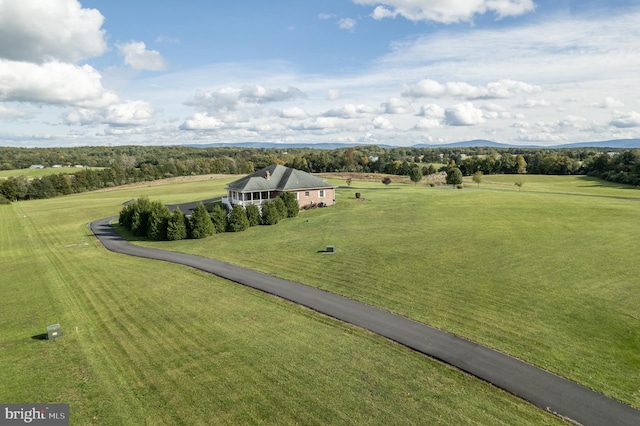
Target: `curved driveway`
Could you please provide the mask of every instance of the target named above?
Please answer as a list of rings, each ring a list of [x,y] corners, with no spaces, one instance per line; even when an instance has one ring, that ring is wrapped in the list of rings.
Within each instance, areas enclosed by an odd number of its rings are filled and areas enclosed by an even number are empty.
[[[119,253],[181,264],[205,271],[229,280],[288,300],[329,316],[371,331],[417,351],[446,363],[488,382],[567,420],[584,425],[640,425],[640,411],[567,380],[507,355],[417,322],[365,304],[321,290],[208,258],[185,254],[136,246],[123,239],[110,224],[114,217],[95,221],[89,225],[106,249]]]

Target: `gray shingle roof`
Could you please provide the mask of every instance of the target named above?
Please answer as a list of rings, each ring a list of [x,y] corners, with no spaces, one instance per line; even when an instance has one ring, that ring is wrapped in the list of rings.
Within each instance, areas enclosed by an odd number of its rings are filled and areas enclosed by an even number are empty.
[[[303,171],[287,167],[280,165],[274,164],[269,166],[228,184],[227,189],[239,192],[268,191],[289,191],[307,189],[311,189],[334,188],[334,186],[321,179],[311,175]]]

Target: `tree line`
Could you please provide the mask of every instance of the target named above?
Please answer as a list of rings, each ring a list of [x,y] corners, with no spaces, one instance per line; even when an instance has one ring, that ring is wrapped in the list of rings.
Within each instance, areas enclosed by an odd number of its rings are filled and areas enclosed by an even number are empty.
[[[60,173],[31,179],[14,177],[0,181],[0,199],[13,201],[46,198],[88,191],[138,182],[181,176],[207,174],[247,174],[275,163],[313,173],[330,172],[360,172],[410,176],[413,180],[418,177],[418,171],[425,175],[441,171],[448,171],[452,162],[466,177],[478,172],[485,174],[518,174],[589,175],[615,182],[636,185],[640,184],[640,150],[613,150],[603,152],[590,148],[573,149],[457,148],[389,148],[369,145],[328,150],[307,148],[245,148],[233,147],[211,148],[144,146],[56,148],[14,148],[0,147],[0,169],[25,168],[37,163],[45,166],[78,164],[97,168],[85,167],[74,173]]]

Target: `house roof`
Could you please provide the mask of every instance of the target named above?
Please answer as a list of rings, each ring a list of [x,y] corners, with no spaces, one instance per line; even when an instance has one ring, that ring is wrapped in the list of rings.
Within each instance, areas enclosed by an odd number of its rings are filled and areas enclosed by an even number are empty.
[[[291,191],[307,189],[335,188],[323,180],[303,171],[287,167],[280,165],[274,164],[264,168],[228,184],[227,189],[239,192],[268,191]]]

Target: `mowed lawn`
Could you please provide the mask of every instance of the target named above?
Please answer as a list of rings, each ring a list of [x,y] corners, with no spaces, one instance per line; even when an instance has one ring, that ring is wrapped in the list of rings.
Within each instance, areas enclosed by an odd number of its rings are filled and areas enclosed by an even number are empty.
[[[71,424],[121,425],[291,424],[505,424],[560,424],[560,420],[493,387],[379,337],[280,300],[184,267],[110,253],[102,248],[86,226],[90,220],[117,214],[123,201],[142,195],[175,203],[218,195],[228,179],[180,184],[157,183],[129,188],[0,206],[0,290],[0,401],[7,403],[70,403]],[[373,202],[357,204],[341,200],[339,208],[318,210],[268,229],[264,227],[242,234],[218,236],[191,244],[191,248],[206,247],[212,256],[223,238],[228,244],[252,250],[252,241],[262,240],[261,249],[290,247],[285,238],[297,226],[327,228],[332,217],[339,220],[346,211],[373,206]],[[65,336],[53,341],[39,340],[47,325],[60,322]],[[337,256],[321,258],[337,265],[346,247],[339,245]],[[282,251],[278,265],[288,262],[289,251]],[[305,248],[316,247],[309,241]]]
[[[331,291],[387,309],[508,353],[640,408],[640,208],[640,190],[584,177],[546,176],[485,176],[485,180],[500,183],[461,190],[421,185],[392,185],[387,189],[380,183],[352,182],[352,188],[339,189],[336,206],[301,213],[299,218],[285,220],[272,227],[259,227],[237,234],[220,234],[204,240],[141,244],[213,257]],[[328,245],[335,245],[335,255],[317,254]],[[520,177],[525,182],[520,193],[512,182]],[[361,192],[365,200],[355,200],[354,192]]]

